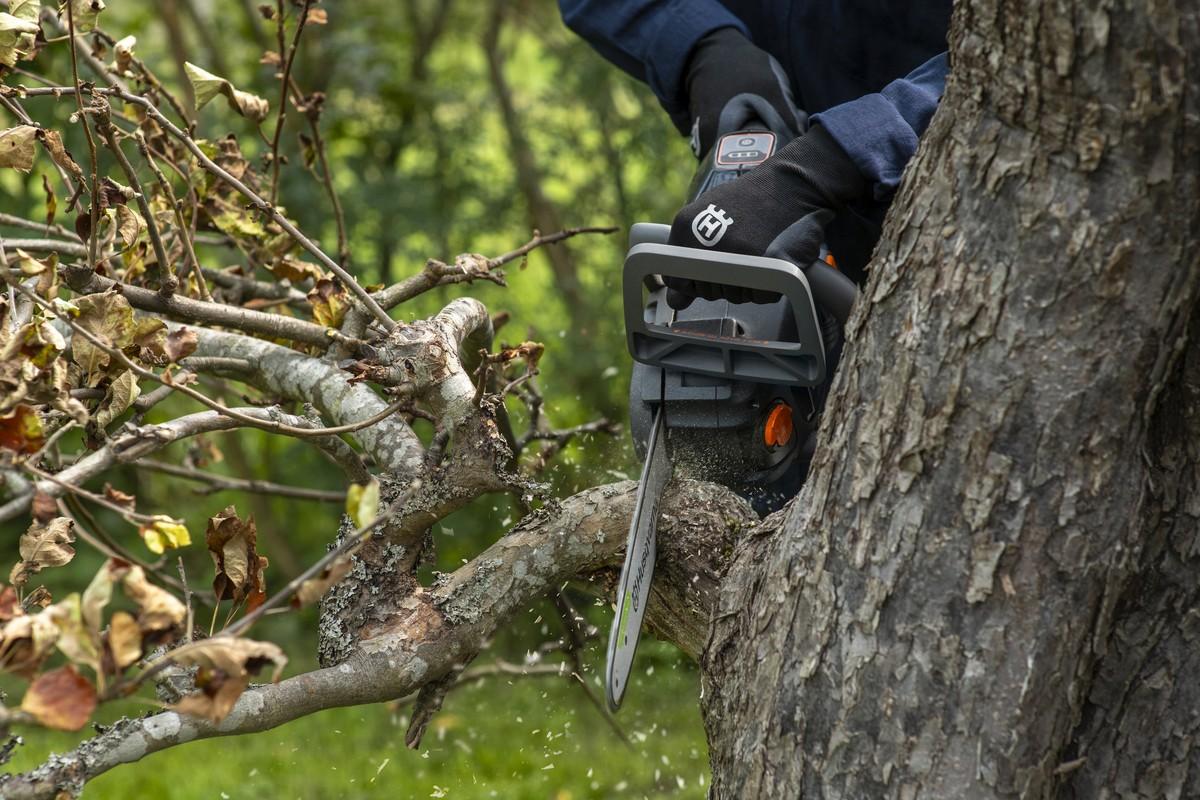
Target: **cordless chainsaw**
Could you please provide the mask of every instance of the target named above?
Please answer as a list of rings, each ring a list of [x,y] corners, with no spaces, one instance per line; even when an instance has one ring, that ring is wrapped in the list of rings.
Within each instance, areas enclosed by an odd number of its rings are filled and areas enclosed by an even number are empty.
[[[673,474],[722,484],[746,498],[761,515],[779,508],[798,491],[807,473],[827,384],[840,353],[841,330],[856,296],[855,284],[824,261],[800,266],[771,254],[751,256],[667,244],[670,228],[666,224],[633,224],[623,272],[623,302],[628,348],[635,362],[630,386],[630,420],[636,451],[644,460],[617,596],[617,606],[607,651],[606,690],[608,704],[615,712],[626,691],[654,572],[659,501]],[[719,137],[695,175],[690,197],[755,168],[796,134],[766,103],[753,95],[739,95],[724,108],[719,124]],[[665,277],[752,289],[763,302],[694,299],[682,310],[670,307]],[[719,216],[699,224],[722,225]]]

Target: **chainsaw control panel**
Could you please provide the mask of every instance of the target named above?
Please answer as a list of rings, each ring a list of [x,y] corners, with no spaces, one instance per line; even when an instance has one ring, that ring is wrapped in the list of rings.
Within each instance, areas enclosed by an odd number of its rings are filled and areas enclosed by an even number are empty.
[[[774,152],[776,139],[774,134],[766,131],[742,131],[723,136],[718,142],[714,168],[723,170],[746,169],[759,165]]]

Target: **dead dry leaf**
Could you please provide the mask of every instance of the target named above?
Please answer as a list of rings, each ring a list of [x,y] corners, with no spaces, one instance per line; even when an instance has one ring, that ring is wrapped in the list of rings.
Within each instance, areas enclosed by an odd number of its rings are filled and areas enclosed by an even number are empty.
[[[206,532],[206,544],[216,567],[213,589],[218,601],[231,598],[235,603],[246,600],[248,610],[252,610],[265,600],[265,588],[264,571],[268,564],[267,559],[257,554],[257,532],[253,517],[243,520],[237,514],[235,507],[231,505],[218,514],[210,518]]]
[[[298,590],[291,600],[291,607],[296,608],[302,608],[317,602],[328,590],[332,586],[339,582],[352,568],[352,560],[348,555],[336,560],[317,575],[302,582]]]
[[[196,683],[199,691],[187,696],[174,707],[175,711],[206,718],[217,724],[226,717],[248,684],[251,677],[268,664],[274,664],[271,682],[277,682],[288,658],[279,647],[270,643],[225,636],[218,637],[185,645],[163,657],[177,664],[198,667]]]
[[[71,664],[39,676],[27,690],[20,708],[31,715],[42,725],[55,730],[72,731],[80,730],[88,722],[98,702],[95,688]]]
[[[14,567],[10,575],[10,583],[16,586],[23,586],[27,583],[29,575],[39,572],[44,568],[62,566],[70,562],[75,557],[75,550],[71,545],[75,539],[73,531],[73,521],[65,517],[56,517],[45,523],[34,522],[20,538],[19,547],[21,559]]]

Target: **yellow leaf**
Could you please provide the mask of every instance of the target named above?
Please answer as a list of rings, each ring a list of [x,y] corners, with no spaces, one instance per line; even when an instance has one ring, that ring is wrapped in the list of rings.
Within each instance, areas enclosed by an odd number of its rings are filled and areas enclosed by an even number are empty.
[[[186,546],[191,544],[190,534],[186,527],[169,517],[162,515],[157,515],[152,518],[152,524],[139,527],[139,533],[143,538],[148,549],[155,554],[161,554],[168,548],[177,548]]]
[[[108,639],[108,646],[114,663],[118,671],[122,670],[136,662],[141,656],[142,644],[142,636],[140,628],[133,616],[124,611],[116,611],[113,615],[110,623]]]
[[[363,528],[370,524],[377,516],[380,498],[379,493],[379,483],[376,479],[366,484],[351,484],[347,492],[346,505],[346,512],[358,528]]]

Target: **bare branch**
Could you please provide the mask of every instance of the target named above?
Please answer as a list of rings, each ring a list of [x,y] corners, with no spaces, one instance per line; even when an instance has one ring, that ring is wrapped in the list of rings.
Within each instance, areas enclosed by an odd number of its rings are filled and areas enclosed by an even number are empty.
[[[617,230],[612,227],[580,227],[567,229],[544,236],[537,234],[527,243],[516,249],[497,257],[489,259],[477,254],[461,254],[451,266],[434,259],[429,259],[419,273],[373,294],[383,308],[391,308],[435,287],[481,279],[501,282],[494,273],[500,267],[526,255],[540,246],[551,244],[582,234],[596,233],[609,234]]]
[[[138,467],[184,479],[205,484],[207,488],[196,491],[202,494],[208,494],[219,491],[239,491],[251,493],[273,495],[295,499],[339,503],[344,502],[346,495],[345,491],[328,491],[280,484],[269,481],[233,478],[179,465],[149,459],[136,462]]]
[[[34,488],[53,497],[61,496],[63,490],[59,482],[77,486],[119,464],[131,463],[176,441],[189,437],[211,432],[231,430],[243,427],[237,420],[213,411],[206,411],[181,417],[159,425],[145,426],[115,437],[99,449],[87,455],[55,475],[57,482],[39,481]],[[279,419],[294,427],[311,426],[311,422],[301,417],[284,414],[275,409],[237,408],[240,416],[255,416],[262,420]],[[16,497],[0,508],[0,522],[13,518],[28,510],[34,491]],[[323,440],[315,439],[312,443],[320,445]],[[327,438],[338,441],[336,437]]]
[[[0,213],[0,225],[4,225],[23,228],[35,231],[47,236],[53,235],[71,238],[77,238],[75,233],[60,225],[43,223],[6,213]]]
[[[238,376],[270,394],[313,404],[322,414],[336,424],[353,423],[379,414],[388,404],[367,386],[349,382],[347,374],[335,365],[266,341],[201,328],[197,329],[198,349],[194,355],[202,357],[234,357],[249,360],[255,368],[252,374]],[[397,416],[392,416],[375,425],[358,431],[355,437],[381,468],[404,477],[412,477],[423,473],[423,446],[413,430]]]

